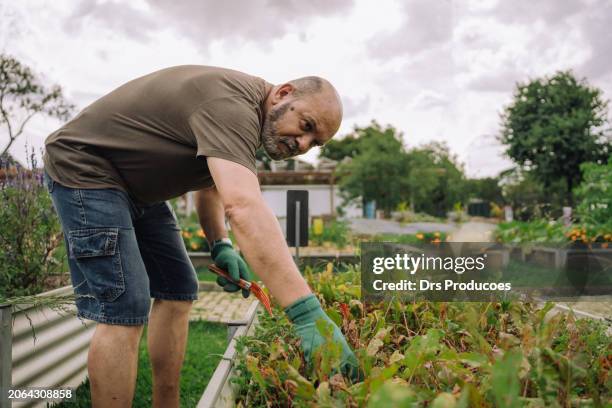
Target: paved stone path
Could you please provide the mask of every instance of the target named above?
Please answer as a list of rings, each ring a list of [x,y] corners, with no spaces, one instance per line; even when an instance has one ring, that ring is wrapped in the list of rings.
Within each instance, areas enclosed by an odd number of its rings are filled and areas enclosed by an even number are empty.
[[[200,291],[198,300],[194,303],[191,313],[190,320],[204,320],[216,322],[226,323],[245,319],[246,314],[250,305],[256,299],[251,295],[248,299],[244,299],[240,293],[229,293],[221,291]]]
[[[496,224],[476,221],[470,221],[461,224],[454,230],[450,232],[451,236],[451,241],[456,242],[488,242],[493,241],[493,232],[496,228]]]
[[[445,232],[451,236],[451,241],[458,242],[489,242],[492,238],[492,231],[497,227],[493,223],[478,221],[470,221],[460,224],[423,222],[402,224],[396,221],[391,220],[369,219],[358,218],[349,220],[351,230],[357,233],[368,234],[378,234],[382,233],[401,234],[413,234],[419,232]]]
[[[351,230],[357,233],[364,234],[380,234],[384,233],[395,234],[413,234],[419,232],[451,232],[454,228],[452,224],[442,223],[423,222],[402,224],[396,221],[390,220],[357,218],[355,219],[349,219]]]

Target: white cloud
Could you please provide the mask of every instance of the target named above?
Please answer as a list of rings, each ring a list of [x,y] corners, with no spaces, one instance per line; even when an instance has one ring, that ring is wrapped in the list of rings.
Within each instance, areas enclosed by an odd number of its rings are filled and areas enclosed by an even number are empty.
[[[355,124],[367,126],[372,118],[403,131],[409,147],[434,140],[446,141],[467,165],[469,174],[490,175],[501,169],[499,148],[473,149],[474,140],[499,133],[499,112],[510,102],[516,82],[570,68],[580,76],[586,76],[591,84],[602,89],[607,100],[612,93],[612,56],[608,51],[611,38],[612,3],[605,0],[538,1],[472,0],[466,2],[444,1],[433,2],[389,0],[317,0],[313,2],[271,0],[189,1],[140,0],[126,3],[115,0],[45,1],[0,2],[0,50],[13,54],[51,81],[62,85],[68,97],[81,108],[128,80],[166,66],[192,63],[225,66],[257,75],[277,84],[302,75],[321,75],[333,82],[345,103],[345,119],[339,134],[349,133]],[[57,121],[40,118],[29,127],[23,141],[19,140],[10,151],[22,159],[25,139],[32,145],[41,147],[46,136],[60,125]],[[0,145],[7,139],[0,132]],[[316,151],[306,156],[314,160]]]

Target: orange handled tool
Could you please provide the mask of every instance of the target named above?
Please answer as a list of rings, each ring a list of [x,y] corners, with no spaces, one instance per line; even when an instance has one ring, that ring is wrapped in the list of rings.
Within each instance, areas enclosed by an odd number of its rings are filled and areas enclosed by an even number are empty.
[[[260,301],[271,316],[273,315],[271,306],[271,302],[269,298],[259,285],[255,282],[251,282],[241,279],[238,281],[233,280],[228,273],[214,264],[212,264],[207,267],[212,272],[223,277],[229,281],[239,286],[240,288],[248,290]]]

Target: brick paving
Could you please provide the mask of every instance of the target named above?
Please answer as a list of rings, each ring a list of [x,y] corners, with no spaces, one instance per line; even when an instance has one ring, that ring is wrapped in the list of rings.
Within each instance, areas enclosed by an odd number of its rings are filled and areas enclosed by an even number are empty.
[[[246,314],[250,305],[255,299],[252,294],[248,299],[244,299],[240,293],[229,293],[221,291],[199,291],[199,298],[193,305],[191,312],[190,320],[202,320],[225,323],[242,320],[246,318]]]

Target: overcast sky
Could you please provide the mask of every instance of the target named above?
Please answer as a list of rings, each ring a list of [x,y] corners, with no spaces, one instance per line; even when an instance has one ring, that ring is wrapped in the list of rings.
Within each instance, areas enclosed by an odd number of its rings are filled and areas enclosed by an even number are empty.
[[[347,134],[356,125],[366,125],[373,119],[402,130],[407,148],[431,141],[445,141],[460,158],[470,176],[491,176],[510,166],[495,138],[500,132],[499,112],[510,102],[516,83],[570,68],[603,91],[606,99],[612,96],[612,0],[407,1],[359,0],[189,0],[147,0],[115,1],[93,0],[1,0],[0,5],[0,51],[10,53],[64,89],[68,99],[81,108],[130,79],[164,67],[183,64],[216,65],[240,70],[276,83],[306,75],[326,76],[339,90],[345,106],[345,116],[338,137]],[[56,120],[37,118],[10,150],[21,161],[25,156],[25,142],[40,149],[47,135],[62,124]],[[0,128],[0,147],[7,143],[6,131]],[[311,161],[319,154],[313,149],[306,158]]]

